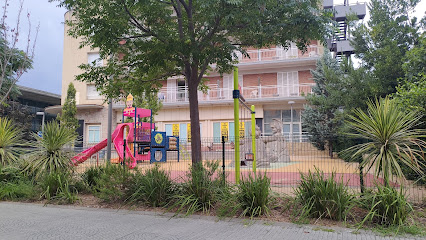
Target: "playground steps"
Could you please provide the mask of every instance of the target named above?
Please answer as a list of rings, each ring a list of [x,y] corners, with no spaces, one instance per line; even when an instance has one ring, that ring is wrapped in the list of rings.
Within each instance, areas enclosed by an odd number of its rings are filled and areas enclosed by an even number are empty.
[[[311,143],[305,142],[296,142],[290,143],[292,142],[287,142],[287,147],[289,151],[290,155],[295,156],[319,156],[323,157],[324,156],[328,156],[328,152],[319,150],[313,145]]]

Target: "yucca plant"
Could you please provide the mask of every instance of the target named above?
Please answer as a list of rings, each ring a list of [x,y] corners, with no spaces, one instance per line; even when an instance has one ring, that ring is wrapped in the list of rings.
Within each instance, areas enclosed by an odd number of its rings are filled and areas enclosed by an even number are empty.
[[[21,133],[18,128],[15,127],[11,120],[5,118],[0,117],[0,164],[4,166],[9,165],[16,162],[18,159],[20,152],[19,148],[18,148],[21,144]]]
[[[368,102],[368,110],[365,112],[360,109],[355,110],[354,115],[350,116],[349,126],[356,132],[347,134],[357,138],[365,139],[367,142],[353,146],[342,152],[349,153],[354,157],[364,157],[361,166],[369,170],[374,166],[376,176],[383,174],[385,185],[388,185],[394,173],[399,178],[405,178],[400,164],[406,165],[421,175],[423,175],[422,169],[424,168],[423,164],[421,160],[424,159],[424,150],[426,147],[426,142],[420,139],[426,136],[426,129],[414,129],[419,123],[419,121],[422,116],[419,112],[414,111],[406,112],[393,100],[388,97],[382,99]]]
[[[57,121],[53,121],[46,124],[44,130],[43,137],[40,137],[34,134],[36,141],[34,150],[28,157],[29,162],[27,167],[29,171],[34,173],[38,176],[43,173],[51,173],[59,171],[66,171],[72,166],[71,163],[72,152],[66,149],[67,146],[71,146],[75,139],[75,134],[73,130],[61,125]]]

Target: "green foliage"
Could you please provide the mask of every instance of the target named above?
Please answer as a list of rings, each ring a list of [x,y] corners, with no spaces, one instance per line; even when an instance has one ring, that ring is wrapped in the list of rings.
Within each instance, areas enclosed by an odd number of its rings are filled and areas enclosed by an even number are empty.
[[[225,187],[223,184],[223,179],[215,174],[219,165],[219,161],[213,162],[206,162],[204,166],[200,163],[193,165],[184,183],[179,186],[177,192],[174,197],[175,203],[169,208],[173,209],[177,207],[176,214],[186,210],[185,214],[188,215],[199,211],[208,212],[218,201],[222,192],[221,189]]]
[[[144,94],[140,96],[135,96],[134,100],[135,104],[134,104],[136,107],[150,109],[152,110],[153,122],[155,122],[154,120],[154,116],[158,114],[158,111],[162,108],[163,104],[162,103],[159,99],[157,93],[158,95],[158,90],[153,89],[151,92],[144,92]],[[143,118],[142,121],[147,122],[151,120],[148,118]]]
[[[30,179],[21,173],[20,169],[11,166],[3,167],[0,164],[0,200],[31,200],[35,198],[36,194],[36,190],[31,179]]]
[[[42,190],[41,198],[47,199],[48,201],[52,201],[61,204],[72,204],[78,200],[78,193],[76,189],[72,183],[72,178],[70,174],[66,172],[52,172],[47,174],[41,178],[40,186]]]
[[[20,181],[10,182],[0,182],[0,200],[30,200],[34,199],[36,195],[36,191],[34,185],[29,181],[24,181],[18,180]]]
[[[20,153],[19,148],[17,148],[21,143],[21,133],[18,128],[13,125],[12,121],[6,118],[0,118],[0,166],[9,165],[17,161]]]
[[[410,204],[405,197],[402,188],[399,191],[392,187],[382,186],[376,183],[376,189],[374,192],[370,192],[364,195],[362,201],[365,208],[369,210],[368,214],[361,223],[360,225],[364,224],[366,221],[375,223],[381,225],[389,226],[392,225],[396,225],[400,226],[403,225],[410,214],[414,210]]]
[[[355,203],[355,198],[345,186],[342,180],[338,183],[334,172],[327,178],[321,170],[317,169],[313,174],[310,170],[306,175],[301,172],[301,184],[295,189],[296,201],[302,204],[302,210],[298,213],[302,216],[307,216],[319,218],[323,217],[338,220],[346,220],[346,218],[349,214]]]
[[[55,121],[46,123],[42,138],[34,134],[36,139],[35,148],[28,156],[28,165],[26,170],[39,176],[42,174],[60,171],[65,171],[71,168],[71,158],[73,153],[66,149],[70,147],[75,138],[74,131],[62,125]]]
[[[310,134],[310,139],[319,150],[324,150],[327,144],[328,148],[329,146],[330,156],[332,156],[333,143],[337,137],[338,129],[342,122],[339,118],[339,108],[342,102],[339,100],[342,98],[340,85],[341,77],[343,73],[336,59],[335,60],[327,50],[317,62],[317,66],[315,70],[311,70],[315,84],[312,88],[312,94],[308,94],[306,98],[309,105],[306,105],[302,115],[303,128]]]
[[[85,182],[90,188],[95,196],[101,199],[106,202],[113,202],[122,199],[125,195],[124,191],[128,186],[129,181],[132,173],[127,170],[125,170],[119,165],[108,164],[105,166],[97,168],[93,167],[85,171],[82,178]]]
[[[66,100],[63,106],[61,115],[58,117],[62,125],[66,126],[65,127],[70,129],[74,133],[79,126],[78,121],[76,117],[77,112],[76,101],[76,90],[73,84],[74,83],[70,83],[68,87]]]
[[[175,76],[183,75],[187,83],[191,113],[192,139],[192,159],[195,163],[201,160],[198,101],[198,89],[203,88],[202,79],[211,65],[215,64],[215,71],[220,73],[229,72],[233,69],[237,52],[248,53],[242,48],[249,46],[260,47],[274,45],[281,45],[288,48],[293,41],[303,50],[312,39],[322,39],[328,30],[329,15],[322,11],[318,0],[280,2],[272,0],[259,1],[251,0],[219,1],[204,0],[190,1],[167,1],[99,0],[88,1],[74,0],[57,0],[59,5],[71,10],[72,20],[66,22],[70,27],[68,34],[82,40],[81,45],[99,49],[102,59],[111,56],[106,66],[96,66],[88,63],[79,67],[85,72],[77,76],[78,80],[94,83],[104,96],[114,98],[123,97],[123,92],[131,92],[136,96],[141,96],[145,93],[152,93],[151,89],[157,89],[161,87],[160,81]]]
[[[11,120],[16,127],[22,132],[22,138],[28,141],[32,139],[32,121],[35,116],[31,111],[29,106],[20,103],[11,99],[7,99],[4,104],[0,104],[0,117],[6,117]]]
[[[366,112],[359,109],[355,110],[348,123],[355,133],[348,133],[348,135],[365,140],[368,142],[352,146],[343,152],[352,154],[353,157],[364,157],[361,165],[369,170],[374,166],[376,177],[383,173],[385,184],[388,184],[394,173],[398,178],[403,178],[404,175],[401,169],[401,164],[409,167],[420,174],[422,174],[421,160],[423,159],[423,149],[426,148],[426,142],[418,138],[425,137],[426,129],[414,129],[422,115],[415,111],[406,112],[394,101],[387,98],[368,102],[368,108]]]
[[[403,66],[406,53],[417,43],[420,35],[420,25],[416,18],[410,18],[408,14],[418,4],[419,0],[403,0],[399,1],[389,0],[372,0],[369,5],[370,18],[366,24],[360,24],[353,32],[353,39],[352,44],[355,50],[355,56],[361,60],[362,66],[373,73],[376,79],[373,91],[375,95],[383,96],[395,92],[398,84],[398,79],[403,78],[404,76]]]
[[[247,215],[251,217],[263,215],[269,213],[269,206],[271,199],[270,179],[266,176],[266,172],[264,175],[259,174],[259,175],[254,177],[250,174],[247,179],[243,178],[238,186],[237,196],[237,200],[242,210],[242,215]]]
[[[158,165],[155,165],[153,168],[149,169],[143,174],[135,174],[131,180],[131,183],[129,187],[126,191],[127,198],[126,201],[132,204],[140,202],[154,207],[162,207],[167,205],[172,198],[174,191],[174,185],[168,173],[160,169]]]

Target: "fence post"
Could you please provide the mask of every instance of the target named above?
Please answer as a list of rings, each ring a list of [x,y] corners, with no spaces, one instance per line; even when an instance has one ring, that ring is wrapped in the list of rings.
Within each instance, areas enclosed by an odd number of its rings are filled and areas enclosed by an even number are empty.
[[[224,183],[226,183],[225,176],[225,136],[222,136],[222,161],[223,175]]]
[[[123,162],[122,160],[123,167],[124,172],[125,170],[125,166],[126,152],[126,139],[124,139],[123,148]]]

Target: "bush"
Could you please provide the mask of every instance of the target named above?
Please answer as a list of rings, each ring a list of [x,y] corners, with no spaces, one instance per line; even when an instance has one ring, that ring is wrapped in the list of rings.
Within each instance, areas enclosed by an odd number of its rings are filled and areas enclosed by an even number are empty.
[[[369,212],[362,222],[361,225],[366,221],[388,226],[395,225],[403,225],[409,215],[413,210],[412,206],[410,204],[406,199],[402,189],[402,187],[399,191],[391,187],[383,186],[376,184],[376,191],[367,193],[363,195],[362,202],[364,207],[369,210]]]
[[[40,182],[40,186],[42,190],[41,198],[47,199],[49,201],[53,201],[61,204],[64,203],[69,203],[71,204],[78,200],[78,193],[76,189],[72,183],[72,179],[70,174],[66,172],[52,172],[42,177],[42,181]]]
[[[18,168],[10,166],[2,168],[0,165],[0,182],[15,182],[19,180],[24,179],[24,176],[23,176]]]
[[[119,200],[124,197],[124,192],[130,179],[131,175],[130,171],[124,169],[119,165],[107,164],[106,166],[97,168],[89,168],[83,175],[83,180],[89,187],[95,196],[107,202],[111,202]]]
[[[223,184],[223,179],[217,174],[215,174],[219,166],[219,162],[206,162],[204,167],[201,162],[192,166],[190,172],[186,181],[180,185],[180,187],[174,197],[176,201],[170,208],[178,208],[176,212],[177,214],[186,209],[186,215],[188,215],[198,211],[208,212],[220,198],[222,193],[222,189],[226,187]]]
[[[304,206],[301,211],[301,215],[304,215],[319,218],[324,217],[336,220],[345,220],[349,212],[352,208],[355,202],[355,197],[350,193],[342,181],[336,182],[334,171],[328,179],[326,179],[323,172],[316,169],[315,173],[310,172],[306,175],[301,172],[301,183],[295,190],[296,200]]]
[[[250,174],[247,179],[243,178],[238,187],[237,196],[238,203],[239,203],[242,210],[242,215],[257,216],[264,214],[268,214],[269,210],[268,206],[270,202],[271,198],[270,189],[270,179],[265,175],[259,175],[254,177]]]
[[[143,174],[137,174],[132,177],[131,183],[126,191],[127,198],[126,201],[133,204],[139,202],[155,207],[162,207],[167,205],[171,199],[173,195],[174,189],[174,185],[169,175],[165,171],[160,169],[158,165],[155,165],[154,167],[148,170]]]
[[[34,185],[29,181],[24,181],[20,180],[16,182],[0,182],[0,200],[30,200],[34,199],[36,195],[36,191]]]

